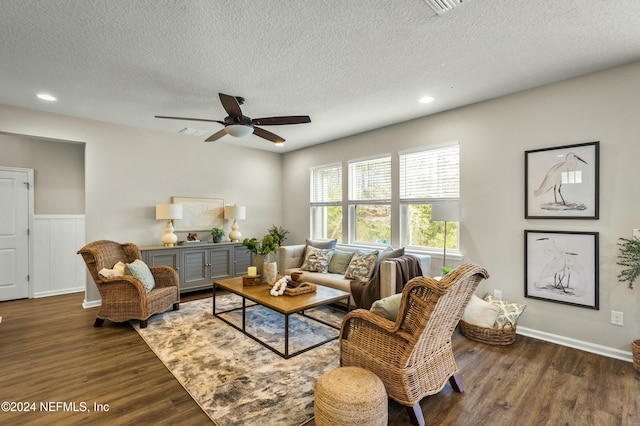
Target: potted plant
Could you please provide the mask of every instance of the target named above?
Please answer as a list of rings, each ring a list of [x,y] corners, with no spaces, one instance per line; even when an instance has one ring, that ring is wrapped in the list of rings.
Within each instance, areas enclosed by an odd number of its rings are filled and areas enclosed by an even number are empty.
[[[215,227],[211,229],[211,234],[213,238],[213,242],[216,243],[222,242],[221,241],[225,234],[224,230],[220,228]]]
[[[623,267],[618,276],[619,281],[628,283],[628,288],[633,289],[635,281],[640,275],[640,239],[634,238],[631,239],[619,238],[620,242],[618,243],[619,249],[618,260],[617,264]],[[636,370],[640,372],[640,339],[636,339],[631,342],[633,361],[633,365]]]
[[[278,238],[278,246],[281,246],[284,242],[286,240],[286,236],[289,232],[289,231],[281,227],[274,225],[272,225],[272,227],[268,229],[268,234],[276,238]]]
[[[255,238],[245,238],[242,243],[249,253],[251,251],[254,255],[254,265],[256,266],[258,274],[263,276],[263,280],[269,283],[275,280],[275,276],[277,273],[277,266],[275,260],[275,254],[277,253],[279,246],[279,238],[270,234],[266,234],[260,242]],[[266,275],[265,265],[268,264],[269,276],[264,277],[263,271]]]

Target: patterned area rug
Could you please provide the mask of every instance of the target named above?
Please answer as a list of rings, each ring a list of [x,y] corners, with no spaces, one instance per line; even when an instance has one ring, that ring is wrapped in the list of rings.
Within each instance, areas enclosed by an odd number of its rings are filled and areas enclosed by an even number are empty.
[[[137,332],[215,424],[222,426],[252,424],[287,425],[301,425],[313,418],[313,399],[315,383],[323,373],[337,367],[339,362],[339,344],[336,340],[286,360],[261,345],[212,315],[212,297],[181,304],[178,312],[170,311],[150,318],[146,329],[140,329],[137,321],[132,323]],[[277,349],[284,350],[284,316],[258,305],[247,309],[247,330],[253,334],[261,336]],[[338,334],[337,330],[298,315],[290,316],[290,353]],[[306,311],[308,315],[339,325],[344,313],[329,306]],[[241,306],[241,298],[232,294],[216,297],[216,312]],[[224,314],[233,324],[241,325],[241,311]]]

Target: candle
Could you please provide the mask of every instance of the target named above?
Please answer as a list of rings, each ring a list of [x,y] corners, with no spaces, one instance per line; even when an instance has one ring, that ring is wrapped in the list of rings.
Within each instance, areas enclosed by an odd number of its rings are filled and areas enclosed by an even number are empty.
[[[251,267],[248,267],[248,272],[246,273],[250,276],[256,276],[257,274],[257,268],[253,266],[249,266]]]

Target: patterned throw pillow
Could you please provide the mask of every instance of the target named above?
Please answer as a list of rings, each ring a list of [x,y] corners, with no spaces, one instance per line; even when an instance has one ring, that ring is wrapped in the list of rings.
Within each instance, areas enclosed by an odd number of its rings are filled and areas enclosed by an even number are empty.
[[[488,292],[483,299],[499,307],[499,312],[493,327],[502,327],[508,320],[514,325],[516,325],[519,317],[525,309],[527,305],[526,304],[514,303],[497,299],[496,299]]]
[[[327,273],[329,268],[329,263],[333,255],[334,251],[333,249],[319,249],[308,245],[305,255],[305,259],[301,267],[301,270],[305,271]]]
[[[144,262],[139,259],[137,259],[133,262],[125,265],[125,275],[129,275],[133,276],[137,278],[141,281],[145,288],[148,293],[155,287],[155,280],[148,266]]]
[[[354,254],[345,273],[345,278],[352,280],[366,280],[370,278],[376,265],[378,257],[378,250],[366,253],[359,250],[359,251]]]

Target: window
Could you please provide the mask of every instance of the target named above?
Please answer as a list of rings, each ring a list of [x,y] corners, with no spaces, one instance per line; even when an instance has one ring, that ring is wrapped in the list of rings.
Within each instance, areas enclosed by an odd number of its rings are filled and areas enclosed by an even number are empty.
[[[411,153],[399,154],[400,194],[400,222],[402,245],[435,248],[442,248],[444,244],[444,222],[432,222],[431,217],[431,208],[434,203],[449,201],[459,199],[459,145]],[[458,222],[447,222],[447,249],[458,249]]]
[[[311,238],[317,238],[342,239],[342,167],[341,163],[317,168],[311,170]]]
[[[392,195],[391,174],[391,157],[386,157],[353,162],[349,163],[349,230],[350,242],[359,242],[387,244],[391,244],[391,199]]]
[[[382,245],[403,246],[419,250],[442,250],[445,243],[445,222],[432,220],[432,205],[459,200],[460,173],[459,146],[455,144],[426,150],[399,153],[396,158],[389,155],[367,159],[348,161],[348,182],[344,186],[342,179],[343,164],[334,164],[311,169],[311,238],[336,238],[343,243],[359,245]],[[458,221],[447,221],[446,248],[455,252],[459,248]]]

